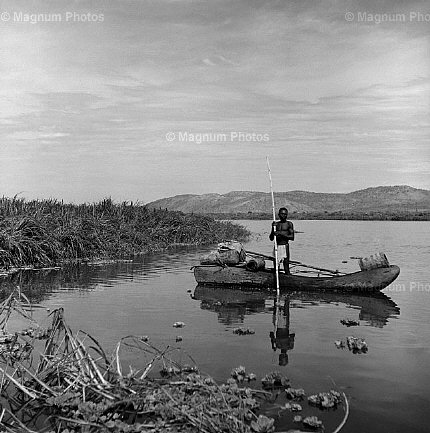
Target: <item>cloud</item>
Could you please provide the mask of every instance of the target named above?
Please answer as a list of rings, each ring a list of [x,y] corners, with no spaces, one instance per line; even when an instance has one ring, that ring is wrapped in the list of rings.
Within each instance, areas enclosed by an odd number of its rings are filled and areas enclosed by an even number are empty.
[[[0,115],[3,167],[8,179],[7,192],[34,188],[42,194],[47,182],[31,180],[42,164],[49,171],[54,184],[66,171],[80,192],[86,180],[91,196],[99,196],[107,185],[126,197],[113,182],[124,186],[131,173],[136,176],[131,187],[137,196],[140,183],[154,184],[153,197],[193,190],[196,178],[210,170],[222,172],[226,164],[240,168],[242,179],[264,182],[252,172],[262,154],[292,156],[296,162],[289,172],[302,190],[300,170],[311,173],[306,179],[309,189],[325,188],[342,183],[344,188],[353,188],[361,183],[375,184],[389,181],[381,167],[399,167],[399,172],[419,186],[430,187],[419,162],[428,155],[430,93],[429,26],[418,22],[373,24],[364,22],[346,22],[344,12],[425,10],[426,2],[406,2],[328,1],[323,3],[244,0],[179,1],[153,0],[120,2],[82,1],[72,3],[63,1],[5,2],[4,9],[37,12],[91,11],[104,14],[103,23],[3,23],[0,27]],[[270,134],[269,143],[168,143],[165,138],[168,131],[215,132],[245,131]],[[150,177],[157,174],[157,166],[168,167],[163,192]],[[348,182],[348,172],[364,170],[372,177]],[[17,152],[21,153],[28,174],[18,178],[13,171],[24,169],[16,162]],[[77,196],[62,183],[56,194]],[[219,181],[219,189],[229,190],[231,182],[226,177]],[[334,161],[346,169],[333,169]],[[47,160],[41,161],[43,153],[50,154]]]

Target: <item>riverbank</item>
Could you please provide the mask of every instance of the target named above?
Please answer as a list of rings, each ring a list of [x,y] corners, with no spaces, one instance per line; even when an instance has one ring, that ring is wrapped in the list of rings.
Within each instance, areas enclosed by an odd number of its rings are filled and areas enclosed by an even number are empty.
[[[250,233],[241,226],[228,222],[215,221],[211,216],[185,214],[180,212],[149,209],[143,204],[130,202],[116,203],[109,199],[105,199],[97,203],[69,204],[52,199],[27,201],[19,198],[4,198],[0,198],[0,269],[7,271],[13,268],[33,267],[37,268],[58,266],[66,262],[123,259],[128,259],[136,255],[162,250],[172,245],[200,245],[216,243],[228,239],[246,240]]]

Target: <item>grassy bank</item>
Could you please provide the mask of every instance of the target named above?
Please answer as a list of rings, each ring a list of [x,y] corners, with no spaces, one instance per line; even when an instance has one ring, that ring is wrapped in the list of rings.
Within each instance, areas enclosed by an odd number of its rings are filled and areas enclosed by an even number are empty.
[[[55,200],[38,200],[28,201],[18,198],[4,198],[0,198],[0,268],[7,269],[13,267],[33,266],[38,267],[59,265],[65,261],[90,259],[88,260],[129,258],[134,255],[163,249],[175,244],[203,245],[230,239],[244,240],[250,233],[242,227],[228,222],[216,221],[209,216],[184,214],[180,212],[148,209],[144,204],[130,202],[116,203],[109,199],[105,199],[97,203],[89,204],[68,204]]]

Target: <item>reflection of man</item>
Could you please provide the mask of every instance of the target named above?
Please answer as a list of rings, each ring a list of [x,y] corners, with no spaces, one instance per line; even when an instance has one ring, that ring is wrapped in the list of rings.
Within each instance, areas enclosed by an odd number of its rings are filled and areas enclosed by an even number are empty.
[[[292,221],[287,221],[288,211],[285,207],[281,207],[278,214],[281,221],[274,221],[272,224],[272,230],[269,236],[269,240],[273,241],[276,235],[276,241],[278,249],[278,260],[283,262],[284,271],[286,274],[290,274],[289,267],[290,254],[289,249],[289,240],[294,241],[294,229]]]
[[[276,335],[273,331],[269,334],[271,341],[272,348],[275,352],[279,348],[281,352],[279,355],[279,365],[284,366],[288,364],[288,355],[287,351],[294,348],[295,333],[289,334],[289,311],[290,301],[288,297],[285,301],[283,308],[279,307],[274,307],[273,323],[276,328]]]

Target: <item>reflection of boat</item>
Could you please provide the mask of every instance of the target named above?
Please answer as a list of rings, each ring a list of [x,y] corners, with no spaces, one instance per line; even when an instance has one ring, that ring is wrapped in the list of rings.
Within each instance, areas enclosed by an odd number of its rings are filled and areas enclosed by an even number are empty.
[[[294,308],[303,307],[328,303],[341,303],[351,308],[359,310],[359,319],[365,321],[371,326],[382,327],[387,324],[389,319],[399,315],[400,310],[396,303],[383,293],[377,293],[370,296],[366,296],[354,294],[346,294],[331,292],[293,292],[284,298],[289,299],[289,307]],[[201,307],[207,309],[218,312],[224,309],[229,309],[230,314],[229,318],[230,322],[234,322],[232,315],[236,312],[236,322],[242,322],[244,315],[264,311],[271,311],[274,305],[266,306],[266,301],[273,301],[273,295],[263,292],[255,292],[222,288],[216,288],[198,285],[195,290],[193,298],[202,301]],[[220,323],[226,322],[219,316]]]
[[[210,292],[211,288],[196,288],[194,295],[194,299],[201,300],[200,309],[213,311],[217,313],[219,322],[228,325],[242,323],[246,315],[263,312],[265,311],[265,297],[262,297],[262,292],[243,292],[243,294],[250,295],[245,298],[247,299],[237,297],[234,290],[222,290],[221,297],[218,290],[217,296],[211,296]]]
[[[377,292],[386,287],[396,279],[400,272],[399,266],[392,265],[388,267],[361,271],[344,275],[336,275],[328,277],[314,277],[295,275],[287,275],[281,272],[279,274],[281,289],[285,291],[291,290],[306,291],[322,290],[327,291],[358,292],[364,294]],[[263,270],[256,272],[249,271],[244,267],[223,267],[215,265],[194,266],[194,275],[198,284],[205,285],[238,287],[252,289],[256,288],[273,290],[275,283],[275,275],[273,270]]]
[[[394,301],[383,293],[378,292],[372,295],[365,296],[351,293],[347,294],[333,292],[319,293],[306,292],[308,293],[300,292],[302,293],[294,293],[293,300],[301,300],[304,305],[308,303],[341,303],[345,304],[351,308],[359,310],[359,319],[365,321],[371,326],[382,327],[387,324],[388,319],[400,315],[400,309]]]

